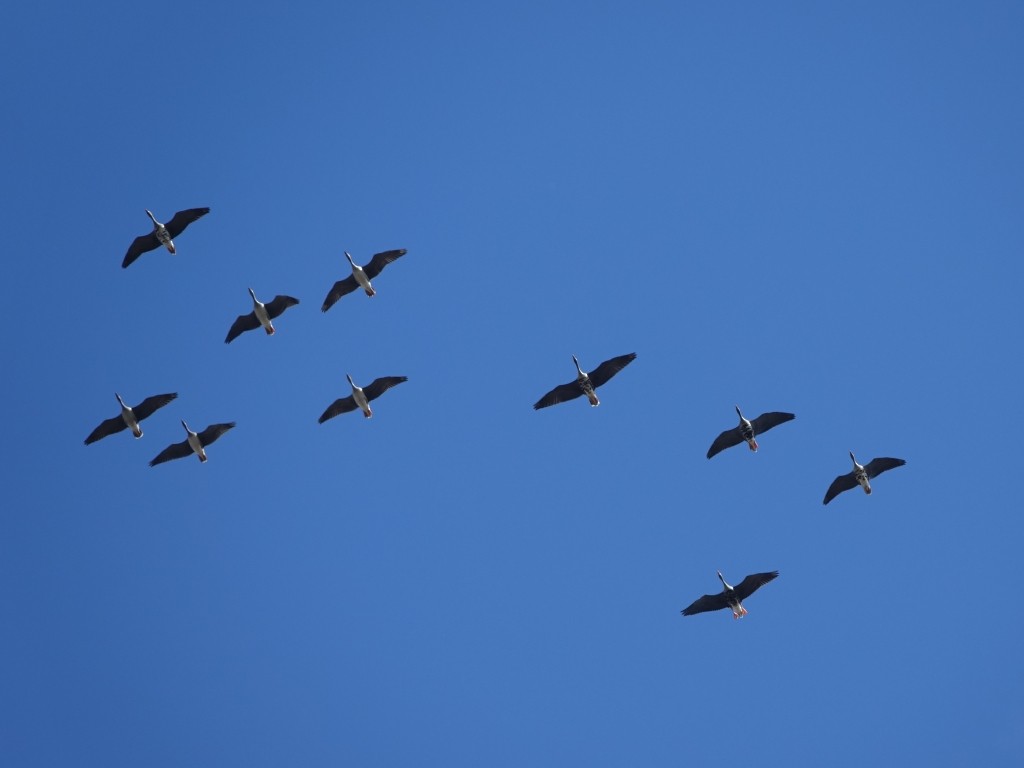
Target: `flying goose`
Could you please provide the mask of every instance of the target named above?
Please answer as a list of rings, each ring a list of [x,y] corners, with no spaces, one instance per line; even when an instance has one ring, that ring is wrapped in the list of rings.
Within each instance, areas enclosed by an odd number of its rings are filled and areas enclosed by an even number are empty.
[[[749,575],[734,587],[726,582],[719,570],[718,577],[723,585],[723,591],[717,594],[703,596],[681,611],[682,616],[688,616],[703,612],[720,610],[727,607],[731,609],[735,620],[740,618],[748,613],[741,603],[761,586],[773,580],[779,575],[778,571],[767,572]]]
[[[268,335],[275,334],[275,329],[271,321],[283,313],[286,309],[299,303],[298,299],[284,295],[278,295],[271,301],[265,304],[259,301],[256,297],[253,289],[248,288],[254,306],[253,311],[247,314],[238,316],[230,328],[224,343],[229,343],[242,333],[262,326]]]
[[[357,265],[346,250],[345,255],[351,266],[352,274],[334,284],[322,304],[321,311],[325,312],[333,306],[341,297],[362,287],[367,296],[373,297],[376,293],[370,281],[380,274],[384,267],[407,253],[407,249],[396,249],[378,253],[373,256],[369,263],[364,266]]]
[[[194,453],[202,463],[207,461],[205,448],[213,443],[222,435],[235,426],[235,422],[215,424],[198,433],[191,431],[183,419],[181,422],[187,434],[186,440],[170,445],[157,455],[148,465],[152,467],[165,462],[186,457]]]
[[[149,210],[145,211],[154,225],[153,231],[147,234],[139,236],[133,241],[126,254],[122,263],[122,268],[126,268],[144,253],[155,249],[163,245],[172,254],[177,253],[172,240],[182,233],[189,224],[211,211],[208,207],[183,210],[176,213],[166,225],[159,222]]]
[[[133,408],[126,405],[119,394],[114,393],[121,407],[121,414],[104,421],[96,427],[84,441],[87,446],[105,437],[129,428],[136,438],[141,438],[143,432],[139,423],[153,414],[156,410],[168,404],[177,397],[177,393],[155,395],[147,398]]]
[[[334,401],[323,413],[317,421],[321,424],[338,415],[352,411],[357,408],[361,409],[365,418],[370,418],[373,414],[368,402],[377,398],[390,388],[409,380],[404,376],[394,376],[377,378],[365,388],[361,388],[356,385],[350,375],[346,375],[352,389],[352,394]]]
[[[600,402],[594,389],[606,383],[621,370],[636,358],[636,353],[630,353],[604,361],[595,369],[588,374],[581,369],[577,359],[574,354],[572,358],[577,370],[577,377],[575,381],[555,387],[536,402],[533,407],[536,410],[574,399],[582,395],[586,395],[591,406],[598,406]]]
[[[839,494],[860,485],[866,494],[871,494],[872,490],[869,480],[888,470],[905,465],[905,460],[885,457],[873,459],[865,465],[858,464],[852,451],[848,453],[853,463],[853,470],[846,474],[836,477],[826,492],[823,502],[826,505]]]
[[[732,447],[746,441],[751,451],[757,451],[758,445],[755,436],[763,433],[780,424],[795,418],[795,414],[783,412],[772,412],[764,413],[752,420],[745,419],[738,406],[734,406],[740,420],[739,425],[721,433],[712,444],[707,453],[708,460],[726,448]]]

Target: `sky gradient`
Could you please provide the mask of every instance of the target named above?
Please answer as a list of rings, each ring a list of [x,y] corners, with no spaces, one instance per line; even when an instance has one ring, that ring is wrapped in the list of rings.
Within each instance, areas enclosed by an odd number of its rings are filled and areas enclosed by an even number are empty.
[[[1024,174],[1024,106],[1019,98],[1024,8],[1016,3],[869,4],[839,9],[812,3],[415,3],[226,5],[184,2],[144,8],[127,3],[19,5],[0,28],[5,322],[3,508],[0,533],[0,762],[13,766],[568,766],[1019,765],[1024,749],[1020,614],[1013,593],[1024,526],[1012,480],[1019,472]],[[599,409],[581,399],[534,413],[532,402],[583,368],[631,351],[638,358],[602,389]],[[781,576],[749,598],[743,621],[722,612],[681,618],[680,609],[718,587],[716,569],[730,581],[777,568]],[[133,438],[126,432],[83,447],[90,430],[117,412],[116,390],[131,404],[162,391],[180,394]],[[409,249],[376,280],[376,298],[353,292],[324,314],[319,303],[349,265],[391,248]],[[707,461],[710,442],[735,422],[734,404],[750,416],[781,409],[797,416],[763,436],[756,454],[739,445]],[[130,241],[179,209],[212,208],[177,239],[178,255],[155,250],[121,270]],[[246,290],[298,297],[270,338],[257,331],[223,344],[230,323],[252,307]],[[345,373],[364,385],[381,375],[410,378],[375,401],[372,420],[354,413],[316,424],[326,405],[349,392]],[[179,419],[195,428],[235,420],[201,466],[194,456],[150,469],[148,460],[184,436]],[[828,483],[849,469],[848,450],[862,460],[891,455],[908,463],[822,507]]]

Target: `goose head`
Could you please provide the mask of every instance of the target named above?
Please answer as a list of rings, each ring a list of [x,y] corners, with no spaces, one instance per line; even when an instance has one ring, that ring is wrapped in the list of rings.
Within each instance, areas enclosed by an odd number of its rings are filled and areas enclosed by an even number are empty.
[[[184,420],[181,420],[181,423],[187,433],[192,434],[194,434],[189,428]]]
[[[115,396],[117,399],[122,408],[128,408],[119,394],[115,392]]]
[[[250,287],[247,289],[254,303],[258,301],[254,292],[252,288]]]
[[[853,452],[851,451],[850,450],[849,455],[853,463],[855,468],[861,468],[861,465],[857,462]]]
[[[350,374],[346,374],[346,377],[352,388],[355,390],[356,386]]]
[[[726,582],[723,576],[720,571],[717,571],[717,575],[722,583],[725,590],[730,591],[734,588]]]
[[[345,251],[344,254],[351,266],[355,267],[356,266],[349,252]]]
[[[158,225],[158,223],[151,211],[145,208],[145,212],[149,218],[150,218],[154,225]]]
[[[582,376],[584,373],[581,368],[575,355],[572,355],[572,358],[579,374]]]

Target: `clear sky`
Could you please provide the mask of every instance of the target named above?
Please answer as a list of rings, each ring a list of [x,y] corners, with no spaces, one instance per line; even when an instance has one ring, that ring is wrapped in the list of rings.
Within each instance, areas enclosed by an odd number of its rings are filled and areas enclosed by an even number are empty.
[[[0,32],[4,452],[0,550],[0,763],[11,766],[570,766],[1019,765],[1024,753],[1019,493],[1024,180],[1024,7],[1019,3],[517,3],[19,3],[6,10]],[[534,413],[532,402],[573,375],[572,354],[587,368],[629,351],[638,359],[602,389],[599,409],[579,400]],[[778,569],[782,575],[749,599],[741,622],[724,612],[681,618],[680,609],[718,587],[717,568],[734,584],[749,573]],[[352,293],[323,315],[318,306],[348,263],[394,247],[409,251],[378,278],[375,299]],[[118,411],[115,390],[133,404],[154,393],[180,393],[135,439],[125,432],[83,447],[84,436]],[[797,418],[765,435],[756,455],[740,445],[707,461],[710,441],[735,422],[734,403],[748,414],[792,410]],[[348,389],[346,372],[363,384],[386,374],[410,379],[378,400],[372,420],[351,413],[319,426],[317,416]],[[179,209],[212,208],[177,239],[178,256],[157,250],[120,269],[130,241]],[[256,331],[222,343],[253,287],[259,297],[298,296],[272,338]],[[195,428],[236,420],[202,465],[194,457],[151,468],[147,461],[183,435],[180,418]],[[849,469],[848,450],[863,460],[894,455],[908,464],[822,507],[828,483]]]

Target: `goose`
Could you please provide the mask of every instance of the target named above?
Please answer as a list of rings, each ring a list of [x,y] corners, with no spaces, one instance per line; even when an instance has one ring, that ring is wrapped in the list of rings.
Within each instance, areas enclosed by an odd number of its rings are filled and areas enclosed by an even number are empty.
[[[390,388],[409,380],[404,376],[394,376],[377,378],[365,388],[361,388],[356,385],[350,375],[345,374],[352,389],[352,394],[334,401],[323,413],[317,421],[321,424],[334,417],[354,410],[358,407],[362,411],[365,418],[371,418],[373,413],[368,403],[377,398]]]
[[[201,432],[197,433],[190,430],[186,422],[182,419],[181,423],[187,434],[186,440],[170,445],[158,454],[148,465],[152,467],[165,462],[186,457],[193,453],[197,455],[201,463],[205,463],[207,459],[205,448],[213,443],[222,435],[235,426],[235,422],[215,424],[209,426]]]
[[[370,281],[378,276],[387,264],[391,263],[407,253],[407,249],[396,249],[378,253],[373,256],[369,263],[364,266],[357,265],[346,250],[344,254],[351,266],[352,274],[334,284],[322,304],[321,311],[325,312],[345,295],[354,291],[361,286],[368,297],[373,297],[376,293]]]
[[[718,577],[723,585],[723,591],[717,594],[703,596],[681,611],[682,616],[688,616],[703,612],[720,610],[727,607],[731,609],[735,620],[747,615],[747,611],[741,603],[761,586],[768,583],[778,577],[779,571],[774,571],[749,575],[734,587],[726,582],[720,571],[717,571]]]
[[[147,398],[134,407],[127,406],[119,394],[114,393],[121,408],[121,414],[106,420],[99,424],[83,442],[87,445],[128,428],[132,431],[135,438],[143,437],[143,432],[139,423],[150,416],[157,410],[165,406],[178,397],[177,393],[171,393],[156,395]]]
[[[278,295],[271,301],[265,304],[259,301],[256,297],[253,289],[247,288],[254,305],[253,311],[245,315],[241,315],[234,321],[225,339],[225,343],[229,343],[244,332],[256,329],[262,325],[267,335],[275,334],[275,329],[271,321],[283,313],[287,308],[299,304],[299,300],[285,295]]]
[[[708,460],[721,451],[746,441],[751,451],[757,452],[758,446],[755,436],[763,433],[782,423],[786,422],[795,418],[795,414],[783,412],[772,412],[764,413],[752,420],[745,419],[738,406],[734,406],[740,421],[738,426],[727,430],[721,433],[712,444],[707,453]]]
[[[871,494],[872,490],[869,480],[891,469],[905,465],[906,461],[902,459],[883,457],[873,459],[865,465],[859,464],[851,450],[849,454],[853,464],[853,470],[846,474],[836,477],[826,492],[823,502],[826,505],[839,494],[860,485],[864,490],[865,494]]]
[[[577,377],[575,381],[555,387],[536,402],[533,407],[536,410],[574,399],[585,394],[593,407],[599,406],[600,402],[595,391],[599,387],[606,383],[621,370],[636,358],[636,353],[630,353],[604,361],[595,369],[589,373],[583,371],[574,354],[572,358],[577,370]]]
[[[163,245],[173,255],[176,251],[173,239],[182,233],[188,225],[206,214],[211,210],[207,207],[178,211],[166,225],[159,222],[149,210],[145,210],[153,224],[153,231],[147,234],[139,236],[133,241],[126,254],[122,263],[122,268],[126,268],[144,253],[155,249]]]

